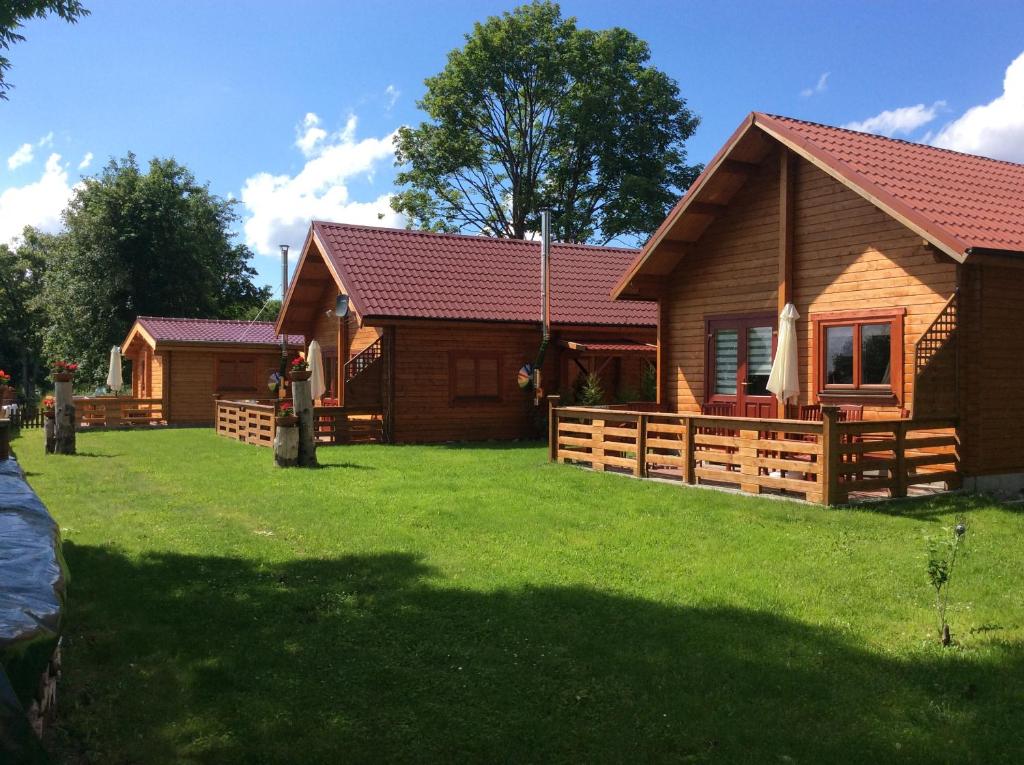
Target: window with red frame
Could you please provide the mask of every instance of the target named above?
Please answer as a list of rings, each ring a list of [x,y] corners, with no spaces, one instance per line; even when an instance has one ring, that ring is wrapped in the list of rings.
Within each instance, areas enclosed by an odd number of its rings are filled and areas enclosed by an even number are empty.
[[[476,353],[456,352],[449,355],[449,373],[450,399],[454,402],[491,401],[501,401],[500,355],[495,353]]]
[[[851,311],[812,315],[814,326],[814,351],[817,393],[820,399],[876,399],[880,401],[896,403],[902,396],[903,325],[904,310],[884,310]]]

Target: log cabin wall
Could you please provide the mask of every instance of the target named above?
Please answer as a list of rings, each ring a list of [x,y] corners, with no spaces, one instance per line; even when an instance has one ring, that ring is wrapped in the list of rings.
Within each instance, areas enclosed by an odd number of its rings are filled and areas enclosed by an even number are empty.
[[[965,475],[984,475],[1024,472],[1024,441],[1020,438],[1024,420],[1024,399],[1019,395],[1024,377],[1024,335],[1019,328],[1021,309],[1020,297],[1024,292],[1024,268],[992,265],[972,265],[961,266],[961,302],[960,339],[963,350],[960,355],[960,394],[962,417],[962,464]]]
[[[167,396],[163,397],[170,407],[169,422],[177,424],[211,424],[214,419],[214,394],[229,398],[257,398],[269,396],[266,383],[270,373],[279,369],[280,353],[267,351],[224,350],[208,348],[175,348],[166,352],[170,361]],[[218,366],[220,362],[230,363],[239,361],[251,363],[251,385],[223,388],[218,383]],[[246,375],[246,384],[250,378]]]
[[[338,336],[339,320],[334,316],[328,316],[327,311],[334,308],[339,293],[335,290],[329,290],[322,298],[316,312],[310,339],[316,339],[323,349],[336,349]],[[366,325],[359,327],[359,318],[354,310],[350,310],[347,320],[347,324],[349,348],[349,358],[356,355],[377,340],[382,332],[379,328]]]
[[[516,383],[517,370],[526,362],[534,361],[541,337],[539,328],[461,326],[455,323],[441,325],[419,326],[409,323],[395,327],[394,365],[395,369],[393,435],[397,443],[487,440],[505,440],[538,436],[530,422],[534,411],[532,392],[520,389]],[[450,363],[453,355],[475,355],[497,355],[499,391],[496,400],[453,401],[450,380]],[[545,375],[554,373],[553,364],[545,363]],[[550,353],[548,359],[558,354]]]
[[[816,402],[812,329],[815,314],[850,310],[902,308],[906,311],[903,324],[903,382],[898,405],[865,404],[865,418],[895,415],[913,406],[914,344],[956,289],[956,263],[950,259],[937,259],[920,237],[805,160],[797,158],[794,195],[793,301],[801,316],[798,327],[802,403]],[[728,315],[777,315],[780,195],[777,157],[771,156],[762,165],[712,223],[671,275],[667,304],[663,306],[666,343],[662,350],[668,403],[681,412],[698,412],[703,398],[706,351],[705,317]]]

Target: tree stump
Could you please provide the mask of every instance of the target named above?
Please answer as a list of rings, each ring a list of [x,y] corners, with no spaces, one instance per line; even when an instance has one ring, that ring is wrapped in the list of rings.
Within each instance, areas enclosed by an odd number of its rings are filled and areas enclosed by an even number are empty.
[[[294,408],[299,419],[298,432],[298,465],[304,467],[317,467],[314,413],[310,384],[310,380],[292,380],[292,397]]]
[[[43,428],[45,453],[50,454],[55,453],[55,421],[54,417],[44,415]]]
[[[54,436],[52,453],[63,454],[76,454],[76,420],[71,381],[57,381],[55,385],[55,399]]]
[[[273,444],[275,464],[280,467],[290,467],[298,465],[299,443],[299,427],[295,425],[277,425]]]

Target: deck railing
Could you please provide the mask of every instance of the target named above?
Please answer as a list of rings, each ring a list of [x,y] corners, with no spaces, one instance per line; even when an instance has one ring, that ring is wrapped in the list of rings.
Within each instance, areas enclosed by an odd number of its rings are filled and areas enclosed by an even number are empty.
[[[255,445],[272,446],[275,437],[277,404],[275,400],[253,401],[218,400],[216,404],[215,426],[217,434]],[[315,406],[314,411],[315,422],[314,434],[319,445],[336,445],[378,442],[382,440],[382,416],[379,409],[363,409],[329,406]]]
[[[551,406],[549,426],[549,459],[589,467],[595,470],[627,473],[642,478],[654,478],[737,489],[750,494],[770,493],[800,496],[808,501],[829,505],[882,496],[899,497],[940,486],[944,489],[959,487],[960,475],[957,438],[954,420],[884,420],[840,423],[836,411],[824,406],[822,422],[628,411],[604,408]]]
[[[78,428],[124,428],[144,426],[165,425],[162,398],[109,397],[75,397],[74,404]]]

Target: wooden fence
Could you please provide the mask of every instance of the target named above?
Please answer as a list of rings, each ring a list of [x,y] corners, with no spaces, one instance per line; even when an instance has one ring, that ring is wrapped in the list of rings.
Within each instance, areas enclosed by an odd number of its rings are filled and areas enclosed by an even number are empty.
[[[549,426],[549,459],[586,466],[596,470],[628,473],[640,478],[655,478],[738,489],[751,494],[772,493],[801,496],[806,500],[828,505],[881,496],[901,497],[915,491],[957,488],[961,481],[955,422],[948,420],[891,420],[839,422],[835,408],[823,407],[823,420],[819,422],[644,412],[597,408],[551,406]]]
[[[131,428],[143,426],[166,425],[163,413],[163,401],[159,398],[114,397],[75,397],[74,403],[78,429],[109,428]]]
[[[217,434],[259,446],[272,446],[276,427],[276,401],[241,401],[217,400],[215,423]],[[319,445],[338,445],[358,443],[375,443],[383,440],[382,417],[379,409],[357,409],[342,407],[326,407],[316,406],[314,410],[316,439]]]

